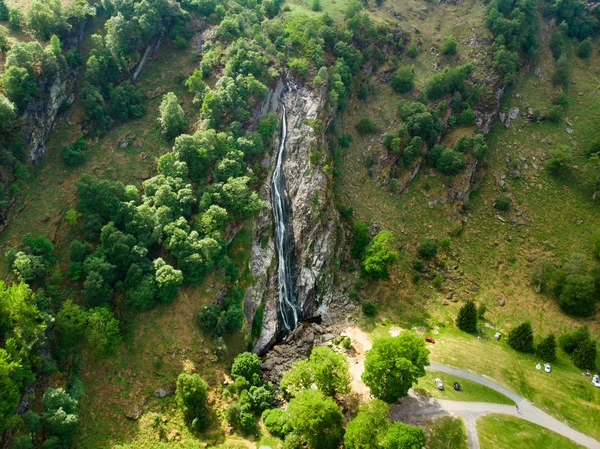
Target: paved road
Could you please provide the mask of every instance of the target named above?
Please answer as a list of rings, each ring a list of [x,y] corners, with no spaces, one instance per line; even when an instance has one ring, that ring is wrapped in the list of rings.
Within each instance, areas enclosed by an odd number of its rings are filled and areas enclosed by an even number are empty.
[[[391,416],[392,420],[401,420],[405,422],[417,422],[446,415],[458,415],[464,420],[471,449],[480,449],[476,423],[478,417],[493,413],[510,415],[518,417],[551,430],[566,437],[579,444],[591,449],[600,449],[599,442],[571,428],[533,405],[523,397],[487,378],[459,369],[435,363],[431,363],[428,369],[434,371],[440,371],[473,381],[486,386],[507,396],[518,404],[521,413],[517,413],[516,407],[507,405],[489,403],[452,401],[435,399],[418,395],[411,391],[410,395],[400,404],[395,404],[390,407]]]

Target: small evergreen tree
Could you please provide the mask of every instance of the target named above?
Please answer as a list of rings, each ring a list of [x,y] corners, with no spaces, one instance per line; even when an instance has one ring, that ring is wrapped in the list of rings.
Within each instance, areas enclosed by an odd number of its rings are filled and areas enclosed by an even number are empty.
[[[185,130],[186,124],[184,112],[181,106],[179,105],[178,100],[175,94],[170,92],[165,94],[159,108],[160,113],[159,120],[162,132],[168,139],[173,138],[179,135]]]
[[[533,332],[530,323],[526,322],[511,330],[508,336],[508,344],[514,349],[521,352],[528,353],[533,352]]]
[[[460,309],[456,320],[456,324],[458,328],[466,332],[475,332],[477,325],[477,310],[475,304],[472,300],[468,300]]]
[[[596,365],[597,351],[597,345],[595,341],[588,339],[589,340],[582,341],[572,353],[571,358],[574,364],[578,367],[584,369],[595,369]]]
[[[543,361],[547,362],[551,362],[555,360],[556,356],[556,338],[554,334],[550,334],[539,343],[536,349],[537,354]]]

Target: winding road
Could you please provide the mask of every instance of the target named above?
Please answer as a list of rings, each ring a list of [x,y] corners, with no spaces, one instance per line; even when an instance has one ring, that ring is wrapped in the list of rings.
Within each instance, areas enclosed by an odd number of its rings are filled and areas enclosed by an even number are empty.
[[[481,384],[502,394],[514,401],[519,407],[519,414],[515,406],[491,403],[451,401],[432,398],[420,395],[411,390],[408,397],[403,399],[401,404],[391,404],[390,409],[390,418],[394,421],[399,421],[415,424],[428,419],[449,415],[460,416],[465,423],[470,449],[480,449],[476,422],[479,417],[491,414],[501,414],[514,416],[541,426],[561,435],[589,449],[600,449],[600,443],[594,439],[572,428],[536,407],[525,398],[488,378],[460,369],[432,362],[426,369],[432,371],[443,372]],[[344,331],[353,339],[355,354],[349,358],[351,374],[353,378],[352,385],[353,391],[359,395],[363,401],[368,401],[370,396],[369,390],[362,381],[361,376],[364,370],[364,360],[365,352],[371,348],[371,342],[367,334],[357,327],[350,327]]]
[[[427,419],[449,415],[461,416],[465,423],[470,449],[480,449],[476,423],[479,417],[490,414],[500,414],[511,415],[533,423],[564,436],[581,445],[591,449],[600,449],[600,443],[592,438],[575,430],[536,407],[523,397],[487,378],[456,368],[432,362],[427,368],[428,370],[447,373],[481,384],[506,396],[515,402],[519,407],[519,413],[515,406],[499,404],[478,402],[465,402],[436,399],[419,395],[411,391],[408,398],[404,399],[401,404],[390,405],[390,412],[392,420],[398,420],[416,423]]]

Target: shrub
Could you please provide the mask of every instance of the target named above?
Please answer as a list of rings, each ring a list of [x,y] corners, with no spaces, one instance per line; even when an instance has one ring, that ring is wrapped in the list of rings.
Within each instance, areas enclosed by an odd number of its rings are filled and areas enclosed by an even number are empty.
[[[433,280],[433,284],[436,289],[440,289],[443,284],[444,280],[444,278],[443,276],[438,274],[438,275],[435,276]]]
[[[543,361],[547,362],[551,362],[555,360],[556,356],[556,338],[554,334],[550,334],[539,343],[536,349],[536,353]]]
[[[271,409],[265,410],[262,414],[262,420],[265,426],[270,433],[275,436],[283,439],[291,430],[288,423],[288,414],[284,410],[280,409]]]
[[[85,161],[86,155],[87,144],[82,135],[71,145],[61,147],[61,158],[66,165],[71,166],[77,166],[81,165]]]
[[[551,150],[550,151],[546,163],[546,167],[550,173],[554,176],[562,176],[566,174],[570,168],[571,163],[573,158],[572,154],[569,148],[565,146],[560,146]]]
[[[453,36],[448,36],[443,39],[443,40],[440,46],[440,52],[445,55],[452,55],[456,54],[457,50],[457,43]]]
[[[574,364],[578,367],[584,369],[595,369],[596,365],[597,351],[597,345],[595,341],[588,339],[588,340],[581,342],[573,352],[571,358]]]
[[[320,0],[312,0],[311,5],[311,10],[316,12],[321,11],[322,7],[321,8]]]
[[[415,43],[412,43],[408,48],[407,52],[408,56],[412,58],[416,58],[418,55],[418,49]]]
[[[560,86],[567,87],[569,83],[570,78],[569,65],[567,60],[564,58],[558,61],[556,70],[552,78],[552,84],[555,86]]]
[[[461,171],[465,164],[463,158],[461,154],[451,149],[447,148],[442,151],[436,164],[437,169],[443,173],[447,175],[455,175]]]
[[[353,229],[353,244],[351,248],[351,253],[354,258],[359,260],[363,257],[365,250],[370,242],[370,238],[369,234],[368,227],[363,221],[355,221]]]
[[[244,377],[250,384],[256,384],[260,371],[260,360],[256,354],[248,352],[245,352],[235,357],[231,370],[231,375],[235,378],[239,376]]]
[[[470,126],[474,124],[475,120],[475,113],[473,109],[469,108],[462,111],[459,116],[458,121],[461,125],[466,126]]]
[[[366,118],[361,119],[355,127],[360,135],[365,135],[372,134],[377,132],[377,125],[371,119],[364,117]]]
[[[397,70],[392,76],[391,81],[391,85],[394,90],[400,93],[404,93],[408,92],[413,89],[415,75],[412,67],[406,66]]]
[[[493,206],[498,210],[503,211],[507,211],[511,208],[512,204],[512,200],[511,199],[508,195],[504,194],[501,194],[495,201]]]
[[[417,249],[417,253],[424,259],[431,259],[437,255],[438,245],[434,240],[430,239],[425,239]]]
[[[596,300],[596,290],[594,278],[588,274],[572,274],[567,276],[558,299],[561,307],[566,313],[581,316],[589,316],[593,314]]]
[[[466,332],[475,332],[477,327],[477,310],[475,304],[471,299],[464,304],[459,311],[458,315],[456,319],[456,324],[459,329]]]
[[[546,115],[546,119],[547,119],[554,123],[558,123],[563,119],[564,115],[564,108],[559,105],[555,105],[550,108],[550,109]]]
[[[482,303],[478,306],[477,311],[477,315],[479,319],[483,319],[485,314],[487,310],[487,308],[485,304]]]
[[[412,265],[414,270],[420,272],[424,271],[425,267],[425,262],[421,259],[415,259]]]
[[[392,250],[393,240],[393,236],[391,232],[386,231],[382,231],[376,235],[371,243],[367,248],[365,252],[365,256],[361,265],[361,269],[365,276],[375,279],[386,279],[389,277],[388,266],[395,262],[397,258],[397,252]]]
[[[375,316],[376,312],[376,307],[374,303],[368,300],[362,300],[361,305],[362,311],[365,316],[371,317]]]
[[[533,332],[530,323],[525,322],[510,331],[508,337],[507,341],[510,346],[514,349],[521,352],[528,353],[533,352]]]
[[[176,399],[178,407],[182,412],[188,424],[192,422],[195,428],[202,428],[206,422],[207,414],[207,396],[208,386],[204,380],[197,374],[189,374],[183,373],[178,376],[176,386]]]
[[[590,55],[593,49],[593,47],[592,40],[589,38],[584,39],[579,45],[578,52],[578,56],[583,59],[587,59]]]

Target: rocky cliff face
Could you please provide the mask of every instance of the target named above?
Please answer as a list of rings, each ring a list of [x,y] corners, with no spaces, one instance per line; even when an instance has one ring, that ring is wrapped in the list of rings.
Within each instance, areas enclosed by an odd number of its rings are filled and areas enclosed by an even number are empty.
[[[325,152],[322,133],[315,124],[323,123],[324,90],[316,91],[291,79],[287,79],[279,82],[261,109],[261,114],[271,110],[282,114],[281,104],[286,106],[287,131],[286,147],[283,168],[286,181],[286,191],[292,211],[291,222],[294,234],[296,263],[296,295],[302,319],[311,318],[326,310],[332,298],[333,264],[336,253],[339,222],[331,190],[330,180],[318,165],[311,161],[311,155],[314,151]],[[256,282],[247,290],[244,311],[250,325],[259,306],[263,308],[262,330],[253,350],[261,354],[276,342],[280,328],[277,315],[276,254],[272,238],[273,228],[270,194],[270,176],[263,186],[262,195],[267,205],[254,224],[250,268]],[[265,163],[273,167],[276,151],[272,151]],[[277,148],[279,144],[278,138],[272,148]]]

